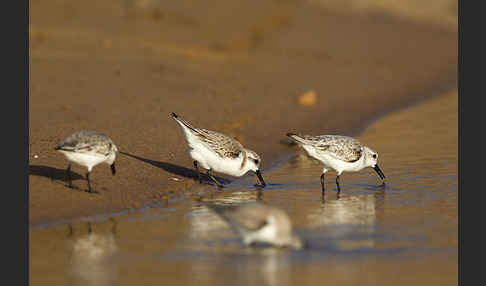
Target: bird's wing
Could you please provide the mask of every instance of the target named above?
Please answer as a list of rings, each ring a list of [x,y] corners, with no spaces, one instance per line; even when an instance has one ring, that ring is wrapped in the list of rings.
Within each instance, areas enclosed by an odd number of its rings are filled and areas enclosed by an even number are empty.
[[[202,143],[215,152],[222,158],[228,157],[233,158],[237,158],[244,149],[242,145],[237,141],[221,133],[205,129],[196,128],[176,114],[171,112],[172,119],[173,118],[182,125],[186,127],[189,132],[200,139]]]
[[[194,134],[208,147],[215,152],[221,157],[226,158],[224,157],[237,158],[244,149],[242,145],[237,141],[223,134],[217,132],[204,129],[198,129]]]
[[[116,149],[116,147],[111,140],[105,135],[101,133],[91,132],[79,132],[74,134],[67,138],[64,142],[59,145],[56,149],[60,149],[66,151],[81,153],[93,153],[106,156],[109,154],[112,149]]]
[[[261,207],[261,211],[254,208],[260,208],[260,206],[256,205],[246,206],[248,205],[220,205],[212,204],[207,206],[222,217],[222,218],[228,222],[234,227],[238,228],[242,228],[248,231],[255,231],[264,227],[267,223],[267,209]]]
[[[359,141],[353,138],[345,136],[329,135],[324,135],[322,136],[317,136],[310,138],[305,138],[315,147],[318,152],[325,153],[330,155],[337,159],[347,162],[353,162],[358,161],[362,154],[362,147]]]

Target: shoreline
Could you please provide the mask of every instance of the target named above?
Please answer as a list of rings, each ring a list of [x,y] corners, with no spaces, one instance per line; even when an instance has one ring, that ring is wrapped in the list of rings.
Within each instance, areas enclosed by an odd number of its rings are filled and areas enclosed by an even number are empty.
[[[262,172],[274,165],[277,158],[289,149],[279,142],[289,132],[340,134],[354,136],[375,120],[389,113],[436,96],[448,87],[457,85],[457,32],[373,14],[365,17],[335,13],[304,2],[285,2],[263,1],[240,4],[237,15],[228,16],[233,4],[224,0],[209,11],[180,9],[177,2],[166,3],[166,17],[157,18],[143,13],[134,18],[126,18],[122,10],[111,9],[119,2],[109,0],[93,10],[90,3],[81,2],[65,3],[58,2],[32,3],[30,32],[29,161],[29,225],[138,208],[151,203],[166,202],[170,197],[190,195],[195,186],[195,174],[182,131],[168,114],[175,112],[195,126],[217,131],[236,138],[246,147],[257,152],[263,159]],[[113,177],[106,166],[95,167],[90,177],[92,186],[100,195],[86,194],[85,170],[77,165],[72,168],[75,189],[68,189],[64,180],[67,161],[52,148],[73,133],[83,129],[97,130],[109,136],[124,154],[117,155],[117,175]],[[298,103],[299,96],[314,91],[317,100],[307,106]],[[69,17],[53,17],[67,12],[71,13]],[[208,22],[208,17],[218,22]]]
[[[439,97],[444,97],[452,91],[457,90],[457,81],[450,81],[443,86],[438,88],[434,91],[428,90],[430,91],[424,91],[421,93],[427,93],[431,94],[423,98],[419,98],[412,101],[395,107],[390,110],[386,110],[367,120],[363,123],[361,127],[357,128],[355,132],[352,132],[351,136],[356,137],[360,136],[368,127],[381,119],[390,115],[391,114],[399,112],[403,110],[416,107],[432,100]]]
[[[189,194],[181,194],[169,195],[162,201],[154,203],[145,201],[145,205],[143,205],[138,208],[129,208],[116,211],[110,211],[91,214],[93,215],[68,218],[59,218],[43,222],[31,223],[29,227],[32,229],[40,229],[66,223],[73,221],[82,221],[86,220],[93,221],[105,220],[109,216],[114,216],[130,214],[130,213],[143,211],[147,209],[156,208],[161,205],[167,206],[169,204],[189,199],[195,196],[203,197],[207,192],[201,194],[203,188],[211,187],[207,185],[201,186],[195,183],[191,186],[188,186]],[[429,105],[439,101],[441,99],[449,97],[451,93],[457,92],[456,89],[450,89],[445,92],[433,95],[427,98],[400,107],[392,111],[387,112],[373,119],[368,120],[367,124],[362,124],[361,128],[355,128],[356,133],[352,134],[353,137],[362,137],[367,130],[376,123],[383,121],[390,117],[408,110],[420,109],[422,106]],[[269,158],[272,163],[267,169],[266,171],[272,171],[287,163],[289,158],[293,156],[289,152],[288,148],[287,151],[279,154],[279,155]],[[235,178],[235,180],[239,180],[243,178]]]

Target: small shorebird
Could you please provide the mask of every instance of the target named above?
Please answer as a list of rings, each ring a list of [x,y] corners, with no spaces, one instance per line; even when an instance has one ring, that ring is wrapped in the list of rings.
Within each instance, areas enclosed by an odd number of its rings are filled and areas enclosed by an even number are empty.
[[[303,240],[292,232],[292,227],[291,222],[287,214],[282,210],[276,207],[256,202],[244,203],[236,205],[222,205],[203,203],[206,206],[228,223],[234,231],[242,237],[242,241],[246,246],[256,243],[264,243],[279,247],[291,247],[297,249],[303,248]]]
[[[202,183],[201,175],[198,166],[200,166],[207,170],[207,174],[215,183],[219,188],[224,186],[216,180],[211,172],[214,171],[238,177],[242,176],[249,171],[254,172],[260,181],[262,188],[266,185],[260,171],[261,160],[258,154],[251,150],[244,148],[238,141],[218,132],[196,128],[191,125],[173,112],[171,115],[182,128],[189,146],[189,153],[193,161],[194,166],[198,174],[199,182]]]
[[[292,133],[287,133],[287,136],[291,138],[297,143],[312,157],[324,164],[323,172],[320,178],[323,193],[325,191],[324,182],[324,174],[330,169],[337,171],[336,184],[340,193],[339,177],[344,171],[349,172],[356,172],[368,167],[372,167],[384,182],[385,176],[377,164],[378,154],[368,147],[363,145],[357,140],[351,137],[335,135],[323,135],[317,136],[303,135],[299,135]]]
[[[116,171],[114,162],[116,157],[116,153],[118,150],[116,146],[110,138],[103,134],[98,132],[82,130],[82,131],[77,132],[68,137],[58,146],[54,149],[65,155],[69,163],[67,170],[67,175],[69,182],[69,187],[72,188],[71,169],[71,161],[87,168],[86,178],[88,183],[88,192],[92,192],[89,175],[93,167],[101,163],[106,163],[111,166],[112,175],[115,175]]]

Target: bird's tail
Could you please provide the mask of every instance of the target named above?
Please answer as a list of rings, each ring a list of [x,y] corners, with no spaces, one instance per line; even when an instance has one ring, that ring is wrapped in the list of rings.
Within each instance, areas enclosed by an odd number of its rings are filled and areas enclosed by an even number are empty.
[[[171,114],[172,118],[178,122],[181,126],[186,127],[193,131],[194,132],[198,133],[198,131],[190,124],[184,120],[179,116],[173,112]]]
[[[305,144],[306,142],[306,140],[300,135],[298,135],[294,133],[287,133],[286,135],[290,138],[297,143],[301,144]]]

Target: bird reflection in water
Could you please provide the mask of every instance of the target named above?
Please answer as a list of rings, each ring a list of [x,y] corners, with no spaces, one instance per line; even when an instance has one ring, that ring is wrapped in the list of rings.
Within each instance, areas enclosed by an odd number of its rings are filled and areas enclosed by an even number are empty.
[[[109,231],[101,232],[103,231],[95,232],[91,222],[86,223],[88,228],[87,233],[81,234],[73,228],[72,224],[69,224],[68,245],[71,255],[70,254],[69,276],[71,281],[70,285],[101,286],[107,286],[118,285],[118,274],[116,260],[115,258],[118,251],[116,236],[116,229],[117,223],[114,219],[110,219],[111,225]]]
[[[371,194],[349,195],[344,195],[334,200],[329,200],[318,205],[314,208],[310,208],[307,217],[307,224],[309,228],[319,228],[324,227],[330,230],[325,232],[336,242],[336,247],[343,250],[349,250],[359,248],[374,248],[376,243],[373,235],[376,231],[376,224],[383,212],[384,194],[384,190],[379,190]]]

